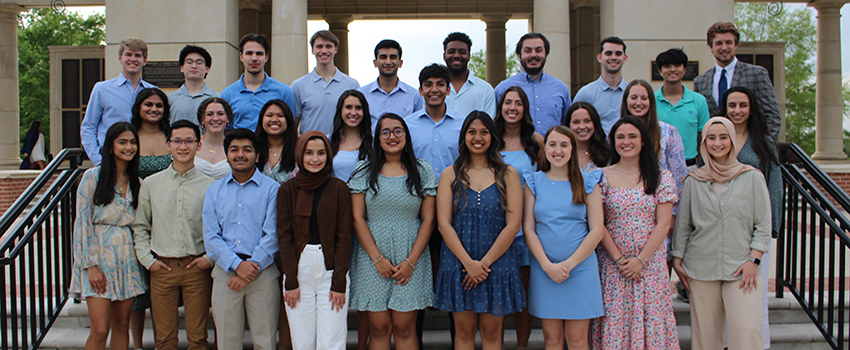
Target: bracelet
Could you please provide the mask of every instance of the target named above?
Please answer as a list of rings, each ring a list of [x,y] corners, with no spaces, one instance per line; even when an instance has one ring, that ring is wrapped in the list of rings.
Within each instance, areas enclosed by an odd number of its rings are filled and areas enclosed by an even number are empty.
[[[623,254],[622,256],[621,254],[620,258],[616,259],[614,263],[616,264],[614,265],[619,265],[620,263],[624,258]]]
[[[646,265],[642,259],[638,256],[636,256],[636,259],[640,262],[643,267],[647,266]]]
[[[409,264],[414,270],[416,266],[408,259],[410,258],[406,258],[405,261],[407,261],[408,265]]]
[[[378,258],[373,261],[373,264],[376,264],[384,258],[383,254],[382,256],[381,254]]]

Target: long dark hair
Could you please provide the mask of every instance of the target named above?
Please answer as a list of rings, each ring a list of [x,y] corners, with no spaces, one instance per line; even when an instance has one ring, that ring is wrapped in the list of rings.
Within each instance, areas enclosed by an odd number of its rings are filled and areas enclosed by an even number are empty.
[[[762,112],[759,104],[752,91],[745,87],[741,86],[736,86],[731,88],[722,96],[721,105],[721,115],[731,120],[727,113],[727,100],[729,95],[736,92],[743,93],[749,98],[750,114],[747,121],[747,129],[751,137],[751,146],[754,152],[760,160],[759,167],[765,177],[769,176],[771,165],[779,163],[775,152],[769,147],[768,138],[772,139],[768,131],[766,117]]]
[[[639,131],[643,145],[640,152],[639,157],[640,178],[644,183],[644,192],[648,195],[654,195],[660,182],[660,171],[655,153],[651,148],[647,146],[647,140],[649,140],[649,132],[644,124],[639,118],[629,115],[627,115],[616,122],[610,132],[609,137],[610,149],[616,150],[616,144],[615,135],[620,126],[626,124],[630,124],[636,127]],[[620,155],[614,151],[611,158],[611,164],[617,164],[620,160]]]
[[[502,106],[509,92],[517,92],[523,105],[523,114],[520,120],[520,142],[525,152],[531,160],[532,166],[539,161],[539,157],[540,145],[534,140],[535,129],[531,118],[529,101],[527,95],[521,87],[514,86],[509,88],[502,94],[497,106],[494,120],[496,128],[495,133],[500,138],[504,140],[506,126],[506,122],[502,113]]]
[[[131,122],[137,131],[141,128],[142,121],[140,113],[140,108],[143,102],[152,95],[156,95],[161,98],[163,105],[163,112],[158,124],[158,129],[164,134],[168,134],[168,130],[170,129],[170,109],[167,95],[158,88],[146,88],[141,90],[136,97],[135,102],[132,108],[132,115]]]
[[[486,153],[488,162],[488,167],[493,169],[496,187],[500,195],[500,204],[503,209],[507,211],[506,192],[506,187],[505,178],[508,166],[503,160],[500,151],[504,143],[501,136],[492,131],[496,130],[495,123],[487,113],[479,111],[473,111],[466,118],[462,126],[458,143],[459,149],[459,155],[452,166],[457,180],[452,184],[452,191],[455,195],[459,193],[465,202],[462,208],[465,208],[469,201],[466,195],[466,191],[469,187],[469,180],[468,171],[471,166],[471,155],[465,141],[467,132],[472,122],[479,119],[489,131],[490,129],[491,142]],[[460,199],[459,197],[453,204],[453,208],[457,208]]]
[[[359,101],[361,105],[363,113],[363,117],[358,125],[358,129],[361,139],[358,160],[366,160],[371,153],[373,139],[371,125],[371,117],[367,100],[363,94],[356,90],[352,89],[346,91],[341,94],[338,100],[336,111],[333,122],[333,129],[330,139],[333,157],[338,153],[340,144],[342,141],[342,134],[345,124],[342,119],[342,111],[345,99],[351,96],[356,97]]]
[[[101,150],[102,161],[100,167],[100,171],[93,197],[93,204],[97,206],[104,206],[110,204],[113,200],[115,196],[115,189],[117,182],[117,168],[113,153],[113,146],[114,142],[120,135],[126,131],[132,132],[138,143],[138,133],[135,127],[131,123],[125,122],[117,122],[108,129]],[[138,202],[138,194],[140,186],[139,173],[139,155],[138,148],[132,159],[126,166],[125,170],[129,179],[129,186],[132,197],[132,206],[136,209]]]
[[[552,133],[559,133],[567,137],[571,143],[571,157],[567,164],[569,180],[573,194],[572,204],[586,204],[586,194],[584,188],[584,182],[578,157],[577,143],[577,139],[572,130],[565,126],[560,125],[552,127],[548,130],[544,139],[544,149],[549,138]],[[539,167],[541,171],[548,172],[551,168],[551,164],[545,154],[540,163]]]
[[[377,122],[376,127],[376,133],[380,134],[381,128],[385,120],[390,119],[399,121],[405,132],[405,142],[400,159],[402,166],[407,172],[406,186],[410,194],[421,198],[425,197],[422,187],[421,178],[418,167],[418,162],[415,156],[411,138],[408,127],[403,118],[394,113],[384,113]],[[381,170],[386,161],[386,156],[381,145],[380,137],[374,137],[374,144],[371,150],[372,152],[366,165],[355,170],[351,177],[353,178],[356,174],[366,171],[369,175],[368,181],[369,189],[376,193],[379,187],[378,182],[378,178]]]
[[[630,90],[635,86],[639,85],[645,88],[647,92],[649,104],[649,108],[646,115],[642,118],[646,119],[645,126],[649,133],[649,137],[643,143],[650,145],[657,156],[660,155],[661,150],[660,141],[660,126],[656,110],[657,109],[652,87],[650,83],[641,79],[635,79],[629,83],[624,92],[620,112],[621,118],[631,114],[628,110],[627,103]],[[614,150],[613,146],[611,149]]]
[[[265,103],[260,111],[255,133],[260,143],[260,148],[258,151],[259,156],[257,166],[262,170],[269,159],[269,145],[268,138],[269,136],[263,128],[263,117],[268,108],[273,105],[277,106],[282,109],[286,125],[286,129],[283,134],[284,144],[280,160],[280,165],[277,172],[290,172],[294,170],[296,165],[296,158],[294,153],[296,142],[298,137],[293,113],[286,103],[279,99],[274,99]],[[270,164],[270,169],[275,166]]]
[[[594,133],[588,141],[588,149],[591,160],[596,166],[603,167],[607,166],[611,157],[612,149],[609,148],[599,115],[594,106],[590,102],[579,101],[572,104],[566,113],[565,124],[569,129],[571,122],[572,116],[577,110],[582,109],[586,110],[590,116],[594,127]]]

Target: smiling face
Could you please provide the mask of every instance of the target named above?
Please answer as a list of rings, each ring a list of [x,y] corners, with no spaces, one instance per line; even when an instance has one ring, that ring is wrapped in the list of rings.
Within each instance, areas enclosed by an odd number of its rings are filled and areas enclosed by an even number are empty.
[[[736,127],[742,126],[746,127],[750,114],[750,101],[747,95],[742,92],[733,92],[728,95],[726,103],[727,105],[727,118],[731,120]]]
[[[628,91],[627,102],[627,106],[629,114],[642,118],[648,113],[651,103],[649,100],[650,96],[646,88],[641,85],[635,85]]]
[[[250,174],[254,173],[256,163],[258,160],[258,154],[250,139],[233,139],[230,144],[227,150],[227,160],[233,172],[238,173]]]
[[[472,154],[486,154],[491,143],[491,134],[490,130],[486,128],[485,124],[480,120],[476,119],[470,123],[468,128],[465,133],[465,144]]]
[[[681,82],[685,73],[685,65],[681,64],[666,64],[661,67],[660,73],[665,83],[676,84]]]
[[[142,50],[133,50],[125,47],[122,54],[119,57],[119,62],[122,67],[122,72],[126,75],[132,75],[141,74],[142,68],[146,63],[146,59],[143,54]]]
[[[501,107],[502,108],[501,112],[502,116],[507,124],[518,123],[520,122],[523,116],[524,111],[524,107],[523,102],[518,92],[514,91],[510,91],[506,93],[503,103]]]
[[[615,138],[615,144],[616,152],[623,158],[638,157],[642,148],[643,143],[639,129],[632,124],[624,123],[616,131],[614,136]]]
[[[192,162],[198,149],[200,146],[200,141],[196,139],[194,130],[187,127],[183,127],[171,130],[171,137],[168,143],[174,162],[184,164]]]
[[[400,121],[388,118],[383,120],[380,130],[376,131],[376,136],[380,138],[380,145],[383,151],[388,155],[397,155],[402,153],[406,143],[405,131]]]
[[[189,53],[186,57],[179,70],[183,73],[185,80],[203,80],[209,71],[209,67],[202,56],[197,53]]]
[[[732,148],[732,141],[731,136],[725,126],[720,123],[714,123],[709,128],[704,142],[708,153],[714,161],[724,164]]]
[[[229,121],[229,119],[223,105],[219,103],[210,103],[206,108],[203,120],[200,122],[207,132],[218,133],[223,133]]]
[[[305,170],[311,173],[318,173],[325,167],[327,160],[327,152],[323,140],[317,138],[308,141],[305,147],[303,162]]]
[[[318,65],[333,65],[333,61],[334,57],[337,52],[338,48],[333,42],[317,36],[313,43],[312,48],[312,53],[315,57]]]
[[[139,107],[139,112],[142,122],[148,124],[157,124],[163,116],[164,105],[164,101],[162,101],[161,97],[156,94],[152,94],[143,101]]]
[[[266,110],[263,116],[262,128],[270,136],[275,136],[282,135],[286,130],[288,126],[287,125],[283,110],[279,106],[272,104]]]
[[[575,133],[576,137],[579,142],[588,142],[592,138],[595,128],[592,118],[588,110],[582,108],[574,111],[571,117],[568,127]]]
[[[571,139],[568,136],[555,131],[549,133],[544,145],[545,156],[553,168],[558,168],[567,166],[571,158],[573,146]]]
[[[133,132],[128,130],[121,133],[113,142],[111,152],[116,162],[130,162],[136,154],[138,150],[137,140]]]
[[[343,123],[347,126],[352,128],[356,128],[360,123],[363,119],[364,114],[362,105],[359,99],[355,96],[347,96],[343,102],[342,110],[341,114]]]
[[[243,46],[243,50],[239,55],[240,60],[244,65],[246,73],[257,75],[264,73],[264,66],[268,59],[268,54],[260,43],[252,41],[248,41]]]
[[[379,69],[379,75],[387,77],[394,77],[397,75],[398,69],[402,67],[403,63],[399,56],[397,48],[380,48],[377,57],[373,62],[374,66]]]
[[[470,60],[470,54],[468,45],[461,41],[451,41],[446,46],[443,57],[447,66],[452,73],[456,75],[465,73],[468,68],[468,64]]]
[[[606,73],[613,74],[619,73],[622,69],[629,56],[624,53],[624,49],[623,45],[607,42],[603,44],[603,49],[601,53],[597,54],[597,60],[602,66]]]
[[[721,66],[725,66],[731,63],[734,59],[738,45],[735,41],[735,37],[733,33],[717,33],[712,40],[712,44],[710,46],[711,51],[716,60]]]
[[[423,82],[420,87],[420,94],[425,100],[426,105],[430,107],[438,107],[442,106],[449,91],[449,85],[443,78],[431,77]]]
[[[540,38],[530,38],[522,41],[522,48],[520,52],[520,61],[524,71],[528,74],[532,75],[536,75],[540,73],[545,65],[548,54],[546,53],[544,40]]]

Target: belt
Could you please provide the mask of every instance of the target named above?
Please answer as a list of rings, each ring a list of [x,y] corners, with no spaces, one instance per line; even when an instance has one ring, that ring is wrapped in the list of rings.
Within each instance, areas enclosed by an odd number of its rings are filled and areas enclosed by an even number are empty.
[[[238,257],[243,260],[249,260],[251,257],[251,255],[243,254],[237,254]]]
[[[696,157],[691,159],[686,159],[686,165],[688,166],[692,166],[697,164],[697,159]]]

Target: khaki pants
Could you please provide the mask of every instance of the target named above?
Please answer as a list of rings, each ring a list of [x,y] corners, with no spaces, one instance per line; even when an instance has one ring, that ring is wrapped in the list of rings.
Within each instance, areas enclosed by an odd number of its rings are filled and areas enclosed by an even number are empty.
[[[762,349],[764,342],[761,332],[761,327],[763,311],[762,289],[766,287],[762,282],[757,280],[757,288],[749,293],[745,293],[739,287],[740,281],[709,281],[691,280],[690,284],[691,290],[690,301],[692,340],[691,345],[693,350],[715,350],[724,348],[723,334],[725,326],[728,322],[728,350],[734,350],[743,349],[747,350]]]
[[[236,275],[235,271],[228,273],[216,264],[212,273],[213,283],[212,308],[215,320],[217,347],[222,350],[243,349],[242,342],[244,333],[246,314],[254,350],[273,350],[277,348],[277,332],[281,292],[279,288],[279,281],[280,273],[277,268],[271,266],[262,271],[255,280],[248,284],[240,291],[231,290],[227,285],[230,278]]]
[[[207,330],[207,323],[210,309],[211,285],[210,269],[204,269],[194,266],[188,269],[185,267],[196,257],[188,256],[180,258],[171,258],[159,257],[158,259],[170,267],[171,271],[162,268],[155,272],[151,272],[151,310],[155,328],[156,348],[162,350],[177,350],[178,338],[178,301],[181,290],[183,294],[185,316],[185,327],[188,340],[188,350],[203,350],[208,349]]]

